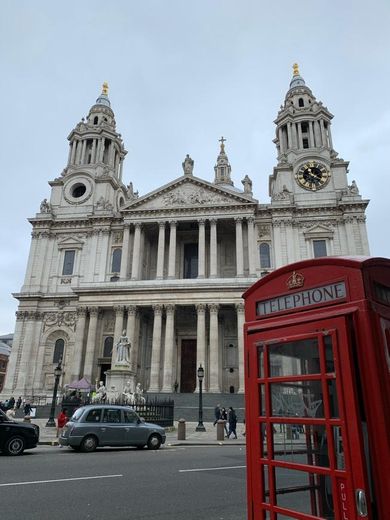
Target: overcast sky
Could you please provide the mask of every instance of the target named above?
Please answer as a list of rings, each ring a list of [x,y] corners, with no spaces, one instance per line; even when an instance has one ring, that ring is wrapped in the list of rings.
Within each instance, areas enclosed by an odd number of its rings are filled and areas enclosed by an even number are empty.
[[[270,2],[263,0],[185,0],[50,1],[2,0],[0,23],[0,89],[1,103],[0,150],[2,187],[1,191],[0,314],[0,335],[14,331],[17,302],[10,293],[21,290],[30,244],[31,225],[26,221],[38,211],[41,199],[51,197],[48,181],[57,177],[66,165],[68,153],[67,137],[72,128],[86,115],[100,93],[102,81],[108,81],[111,104],[128,153],[124,166],[124,183],[132,181],[141,196],[183,174],[181,164],[187,152],[195,160],[194,175],[212,182],[221,134],[227,138],[225,146],[232,168],[232,177],[237,187],[242,188],[241,181],[247,173],[253,181],[254,196],[262,203],[268,202],[268,177],[276,163],[274,119],[288,89],[294,62],[298,62],[301,74],[315,95],[334,115],[332,129],[334,146],[341,157],[350,162],[349,184],[355,178],[363,198],[372,199],[366,213],[371,255],[390,257],[389,218],[390,173],[389,166],[390,1],[386,0],[307,0]]]

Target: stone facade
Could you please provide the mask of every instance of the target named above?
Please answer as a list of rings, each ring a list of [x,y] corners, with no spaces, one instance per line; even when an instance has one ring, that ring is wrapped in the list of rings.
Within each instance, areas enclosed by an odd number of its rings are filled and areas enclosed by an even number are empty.
[[[334,151],[331,133],[331,114],[313,95],[296,68],[290,86],[276,119],[277,162],[269,181],[270,202],[260,204],[253,196],[251,179],[247,176],[242,180],[243,190],[234,187],[223,137],[212,182],[195,176],[196,166],[189,155],[184,159],[182,176],[142,197],[122,181],[122,166],[126,154],[108,98],[106,84],[86,120],[81,121],[68,137],[70,145],[67,167],[51,182],[51,201],[43,200],[39,212],[32,219],[32,240],[24,284],[17,296],[19,301],[13,345],[4,394],[30,395],[50,394],[53,387],[53,369],[62,356],[64,370],[61,385],[84,376],[93,382],[105,379],[105,372],[110,369],[112,351],[124,329],[131,343],[130,369],[134,377],[146,390],[157,392],[197,392],[196,369],[201,363],[205,369],[205,392],[244,392],[243,337],[244,310],[241,295],[259,277],[285,264],[322,255],[368,255],[369,251],[365,222],[367,200],[363,200],[354,181],[349,185],[347,178],[348,164]]]

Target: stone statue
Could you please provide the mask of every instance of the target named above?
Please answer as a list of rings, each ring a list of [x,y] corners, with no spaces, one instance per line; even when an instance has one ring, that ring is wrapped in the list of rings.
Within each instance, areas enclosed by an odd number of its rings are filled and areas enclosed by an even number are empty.
[[[354,195],[360,194],[359,193],[359,188],[358,190],[357,184],[355,180],[352,180],[352,184],[349,187],[349,192]]]
[[[124,399],[124,402],[127,404],[133,405],[134,403],[134,395],[131,391],[131,382],[129,379],[126,383],[126,385],[124,386],[122,394]]]
[[[244,187],[244,193],[248,194],[252,196],[253,195],[252,188],[252,181],[247,174],[242,181],[241,181]]]
[[[182,165],[184,172],[185,175],[192,175],[193,172],[194,162],[189,155],[188,153]]]
[[[124,363],[129,364],[130,362],[130,349],[131,345],[124,329],[121,337],[120,337],[118,342],[116,346],[117,352],[116,362],[119,363]]]
[[[134,402],[137,404],[144,404],[145,402],[146,401],[144,396],[143,395],[143,390],[140,383],[138,381],[134,394]]]
[[[49,213],[50,211],[50,205],[47,200],[46,198],[41,202],[40,207],[40,212],[43,213]]]
[[[104,385],[103,381],[100,381],[98,386],[97,379],[95,385],[96,394],[93,400],[95,402],[105,402],[107,397],[106,388]]]

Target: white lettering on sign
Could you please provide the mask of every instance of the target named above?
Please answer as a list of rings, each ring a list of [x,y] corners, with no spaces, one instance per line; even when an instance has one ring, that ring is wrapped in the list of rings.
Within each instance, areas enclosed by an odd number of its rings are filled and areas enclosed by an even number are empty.
[[[300,308],[313,305],[322,305],[333,302],[335,303],[345,298],[346,296],[346,287],[344,281],[316,288],[309,289],[292,294],[288,294],[271,299],[256,302],[256,314],[262,316],[268,315],[273,313],[286,311],[292,309]]]
[[[339,482],[339,489],[341,501],[342,508],[342,512],[343,516],[342,515],[342,520],[349,520],[349,516],[347,502],[346,486],[343,482]]]

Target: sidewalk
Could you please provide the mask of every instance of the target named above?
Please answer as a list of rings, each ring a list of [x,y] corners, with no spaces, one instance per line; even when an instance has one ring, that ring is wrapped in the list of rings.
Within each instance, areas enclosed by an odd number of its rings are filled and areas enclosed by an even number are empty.
[[[172,446],[199,445],[245,445],[244,426],[243,424],[237,425],[237,439],[232,438],[228,439],[226,438],[222,441],[217,441],[217,427],[214,427],[212,422],[205,422],[204,425],[206,429],[206,432],[197,432],[196,430],[197,422],[186,422],[186,440],[177,440],[177,428],[178,424],[175,420],[174,428],[167,431],[166,434],[167,436],[165,446]],[[49,445],[58,446],[58,441],[56,435],[56,427],[46,427],[47,419],[40,419],[36,418],[31,420],[31,422],[38,425],[40,429],[40,436],[39,445]]]

